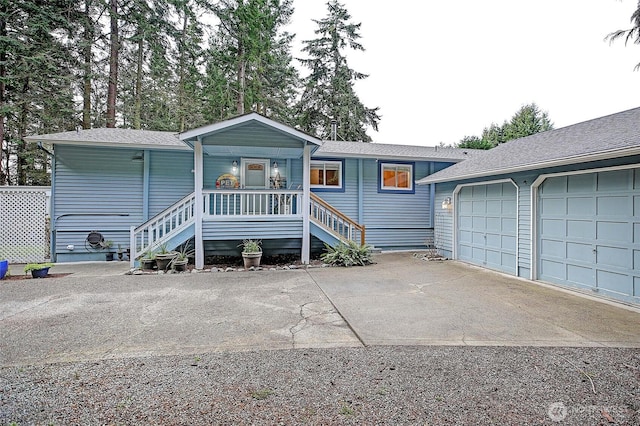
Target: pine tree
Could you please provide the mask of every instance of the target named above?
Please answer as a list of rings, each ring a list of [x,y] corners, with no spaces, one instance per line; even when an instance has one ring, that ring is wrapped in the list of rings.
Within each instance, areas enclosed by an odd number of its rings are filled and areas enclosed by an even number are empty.
[[[10,1],[2,0],[0,4],[0,52],[2,84],[0,88],[0,126],[2,130],[3,153],[0,163],[0,182],[20,185],[49,183],[46,173],[49,161],[42,151],[27,145],[24,139],[27,135],[43,130],[49,132],[67,130],[75,126],[73,98],[73,70],[76,66],[67,42],[74,30],[72,23],[75,17],[75,2],[70,0],[43,1],[33,0]]]
[[[321,20],[313,20],[318,26],[315,32],[319,38],[304,41],[303,51],[310,57],[299,61],[310,70],[309,76],[304,79],[304,89],[297,109],[299,127],[322,138],[329,138],[332,119],[337,121],[339,137],[345,140],[353,140],[372,141],[365,131],[369,126],[377,131],[380,118],[378,114],[379,108],[366,108],[356,95],[354,86],[356,81],[364,79],[369,75],[360,73],[350,68],[347,61],[345,50],[364,51],[364,47],[358,41],[361,37],[358,31],[362,25],[349,22],[351,17],[346,8],[336,0],[331,0],[328,4],[328,16]]]
[[[220,21],[216,37],[211,40],[211,49],[208,55],[207,74],[207,87],[216,90],[214,98],[218,99],[223,104],[207,107],[209,111],[224,108],[221,115],[243,114],[246,110],[257,111],[281,120],[281,114],[289,116],[288,106],[293,103],[297,72],[291,64],[290,47],[292,37],[281,28],[288,23],[293,12],[291,0],[221,0],[214,8],[214,12]],[[231,98],[235,101],[235,111],[228,110],[227,100]]]

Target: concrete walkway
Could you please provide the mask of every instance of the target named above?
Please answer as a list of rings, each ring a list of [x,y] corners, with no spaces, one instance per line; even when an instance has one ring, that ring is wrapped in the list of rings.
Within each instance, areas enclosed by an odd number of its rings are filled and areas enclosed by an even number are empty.
[[[0,285],[0,366],[116,358],[146,355],[195,354],[207,352],[297,348],[352,347],[367,345],[479,345],[600,346],[640,347],[640,312],[501,275],[455,262],[427,262],[414,258],[410,253],[378,254],[376,265],[360,268],[313,268],[304,270],[152,275],[122,275],[129,269],[126,262],[56,265],[51,273],[73,273],[60,279],[2,281]]]

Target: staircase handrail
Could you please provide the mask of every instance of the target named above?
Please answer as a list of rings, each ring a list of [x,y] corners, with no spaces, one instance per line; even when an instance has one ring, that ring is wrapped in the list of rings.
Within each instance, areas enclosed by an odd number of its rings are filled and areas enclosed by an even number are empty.
[[[186,196],[137,227],[131,227],[130,236],[130,240],[131,260],[137,259],[141,255],[158,247],[180,231],[195,221],[195,192]]]
[[[346,236],[341,233],[334,230],[317,217],[312,207],[314,203],[334,216],[346,223],[351,228],[360,231],[360,244],[364,246],[366,239],[366,235],[365,226],[357,222],[327,202],[314,193],[310,193],[311,206],[310,204],[311,213],[310,218],[317,224],[340,239],[344,241],[345,239],[351,241],[353,240],[351,235]]]

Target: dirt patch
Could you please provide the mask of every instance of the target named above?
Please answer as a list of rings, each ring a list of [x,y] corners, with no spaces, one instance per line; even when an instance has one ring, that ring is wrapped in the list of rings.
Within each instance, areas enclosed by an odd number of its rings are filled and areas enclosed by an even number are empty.
[[[37,280],[54,278],[58,278],[65,277],[72,274],[68,273],[51,273],[46,276],[47,277],[41,278],[34,278],[30,275],[32,274],[12,275],[6,275],[4,279],[1,281],[6,281],[27,280]]]

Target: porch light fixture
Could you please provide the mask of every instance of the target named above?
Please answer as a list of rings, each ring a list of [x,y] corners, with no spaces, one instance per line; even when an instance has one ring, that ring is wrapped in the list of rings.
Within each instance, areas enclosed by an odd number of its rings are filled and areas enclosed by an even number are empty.
[[[446,209],[447,210],[452,208],[452,204],[451,197],[446,197],[442,202],[442,209]]]
[[[275,173],[278,173],[278,165],[276,161],[274,161],[273,164],[273,166],[272,166],[274,170]]]
[[[235,159],[232,163],[232,170],[233,174],[236,174],[238,170],[238,163]]]

